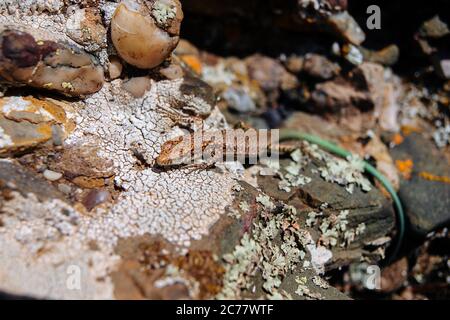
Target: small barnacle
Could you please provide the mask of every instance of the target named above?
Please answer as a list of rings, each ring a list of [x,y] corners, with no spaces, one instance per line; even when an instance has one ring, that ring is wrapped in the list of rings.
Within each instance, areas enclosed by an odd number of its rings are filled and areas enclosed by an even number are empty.
[[[180,27],[183,16],[181,5],[178,0],[158,0],[154,1],[134,0],[124,0],[117,7],[111,20],[111,39],[120,57],[130,64],[142,69],[150,69],[156,67],[168,58],[177,45],[179,40]]]

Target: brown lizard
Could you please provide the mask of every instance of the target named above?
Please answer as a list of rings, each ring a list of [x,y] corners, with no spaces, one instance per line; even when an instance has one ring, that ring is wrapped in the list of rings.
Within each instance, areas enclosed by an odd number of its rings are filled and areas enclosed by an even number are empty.
[[[239,161],[242,163],[255,164],[258,159],[277,156],[280,149],[278,142],[278,130],[234,129],[225,129],[223,130],[202,130],[188,134],[166,141],[162,146],[160,154],[156,159],[156,165],[164,168],[186,166],[192,165],[209,166],[213,165],[218,162],[229,161]],[[282,147],[283,152],[292,151],[292,147]]]

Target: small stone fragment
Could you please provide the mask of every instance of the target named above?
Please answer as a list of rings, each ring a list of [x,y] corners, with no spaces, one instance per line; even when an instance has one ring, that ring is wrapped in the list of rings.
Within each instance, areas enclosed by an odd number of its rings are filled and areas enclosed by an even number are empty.
[[[359,46],[365,39],[365,34],[361,28],[351,15],[347,11],[343,11],[335,14],[329,17],[328,22],[330,26],[334,29],[336,33],[349,42]]]
[[[313,77],[322,79],[326,80],[330,79],[339,74],[341,69],[338,64],[334,63],[325,57],[317,54],[306,54],[303,65],[303,71]]]
[[[48,180],[53,182],[58,180],[62,177],[62,173],[57,172],[49,170],[45,170],[43,173],[44,177]]]
[[[145,93],[146,91],[150,90],[151,86],[151,82],[150,78],[146,77],[134,77],[122,83],[122,88],[128,92],[134,97],[137,98],[142,97]]]
[[[94,190],[89,191],[89,193],[85,196],[83,200],[83,204],[86,208],[89,212],[90,211],[97,206],[105,202],[107,202],[111,200],[111,196],[109,192],[105,190],[94,189]]]
[[[106,34],[108,33],[103,25],[101,16],[99,10],[96,8],[85,8],[76,10],[68,17],[66,24],[66,33],[71,39],[84,47],[88,52],[94,52],[107,47]]]
[[[431,19],[424,22],[421,27],[419,32],[421,36],[425,37],[436,38],[440,38],[449,34],[450,34],[450,31],[446,23],[443,22],[437,14],[436,16],[435,16]]]
[[[121,61],[120,63],[120,59],[116,57],[111,57],[110,59],[109,66],[108,71],[109,69],[109,76],[111,80],[113,80],[119,78],[122,72],[123,67]]]
[[[169,80],[173,80],[178,79],[183,77],[184,73],[184,72],[181,66],[177,64],[173,63],[172,63],[167,67],[161,68],[159,71],[159,73]]]
[[[312,94],[312,99],[316,106],[322,109],[335,112],[341,109],[341,108],[353,106],[359,109],[366,110],[373,108],[373,102],[368,92],[359,91],[347,82],[341,79],[338,81],[329,81],[317,84],[315,90]]]

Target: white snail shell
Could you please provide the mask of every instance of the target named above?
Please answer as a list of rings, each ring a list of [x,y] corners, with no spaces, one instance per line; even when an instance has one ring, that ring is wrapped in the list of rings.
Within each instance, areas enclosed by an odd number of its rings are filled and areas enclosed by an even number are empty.
[[[164,61],[170,55],[177,45],[179,40],[180,25],[183,18],[183,14],[179,0],[124,0],[118,6],[115,11],[111,20],[111,39],[120,57],[128,63],[136,67],[143,69],[148,69],[156,67]]]

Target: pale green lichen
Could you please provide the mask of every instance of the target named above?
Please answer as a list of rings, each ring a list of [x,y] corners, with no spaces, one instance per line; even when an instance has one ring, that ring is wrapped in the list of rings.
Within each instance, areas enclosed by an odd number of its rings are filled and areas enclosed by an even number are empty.
[[[267,209],[269,210],[273,210],[275,207],[274,203],[273,203],[267,195],[259,195],[256,197],[256,201],[262,205]]]
[[[312,279],[312,282],[317,286],[323,289],[325,289],[329,288],[329,284],[322,278],[318,276],[314,276]]]
[[[247,202],[242,201],[239,205],[239,207],[244,213],[245,211],[245,213],[250,211],[250,208]]]
[[[228,208],[228,210],[227,215],[232,218],[236,219],[240,219],[241,218],[241,214],[238,209],[232,208]]]
[[[158,25],[165,26],[169,23],[169,21],[175,18],[176,16],[176,7],[167,4],[162,1],[156,1],[153,6],[152,10],[152,14]]]
[[[67,89],[71,92],[75,91],[75,89],[73,85],[71,84],[73,83],[67,82],[62,82],[61,85],[63,89]]]
[[[281,179],[279,185],[279,189],[287,192],[291,192],[291,187],[297,187],[302,186],[312,181],[312,179],[300,173],[302,169],[308,164],[310,160],[303,153],[300,149],[297,149],[291,153],[290,156],[294,162],[291,161],[285,168],[286,173],[284,174],[278,171],[278,175]]]
[[[7,147],[9,147],[13,145],[13,143],[11,137],[5,133],[2,127],[0,127],[0,149]]]
[[[255,222],[252,235],[245,234],[232,253],[223,256],[226,263],[226,270],[223,289],[217,298],[240,298],[243,291],[248,290],[253,286],[252,279],[259,271],[263,279],[262,289],[267,293],[269,298],[275,299],[280,298],[288,298],[278,290],[284,278],[289,272],[293,272],[300,262],[306,255],[302,244],[309,241],[303,238],[305,233],[300,232],[296,219],[297,212],[294,207],[285,205],[280,213],[276,214],[272,212],[275,207],[268,196],[260,195],[257,200],[266,208],[272,207],[259,221]]]
[[[298,285],[298,286],[295,292],[298,295],[304,297],[308,299],[318,299],[316,300],[323,299],[323,298],[320,293],[316,292],[312,292],[311,289],[306,286],[306,285],[308,281],[307,277],[303,276],[301,277],[297,276],[295,280]]]
[[[190,297],[198,297],[200,290],[200,284],[193,278],[188,276],[184,271],[180,269],[176,266],[169,264],[165,269],[164,275],[153,283],[156,288],[162,288],[167,286],[171,286],[178,283],[184,285],[188,290]]]
[[[350,157],[348,161],[328,156],[328,158],[325,162],[325,167],[320,167],[319,171],[321,175],[326,181],[331,182],[335,182],[341,185],[345,186],[346,190],[351,194],[353,193],[355,186],[360,186],[362,190],[367,192],[371,190],[371,185],[369,181],[363,176],[364,170],[364,164],[359,158],[355,157]]]
[[[324,218],[320,219],[320,225],[319,222],[319,218],[323,216],[323,213],[318,214],[314,212],[310,212],[306,221],[306,225],[309,227],[313,227],[319,224],[319,230],[321,233],[320,242],[327,247],[334,247],[338,245],[341,247],[345,247],[349,245],[354,241],[356,237],[364,232],[366,228],[365,224],[363,223],[358,224],[356,228],[348,228],[349,221],[348,220],[349,210],[341,210],[338,215],[332,214]]]

